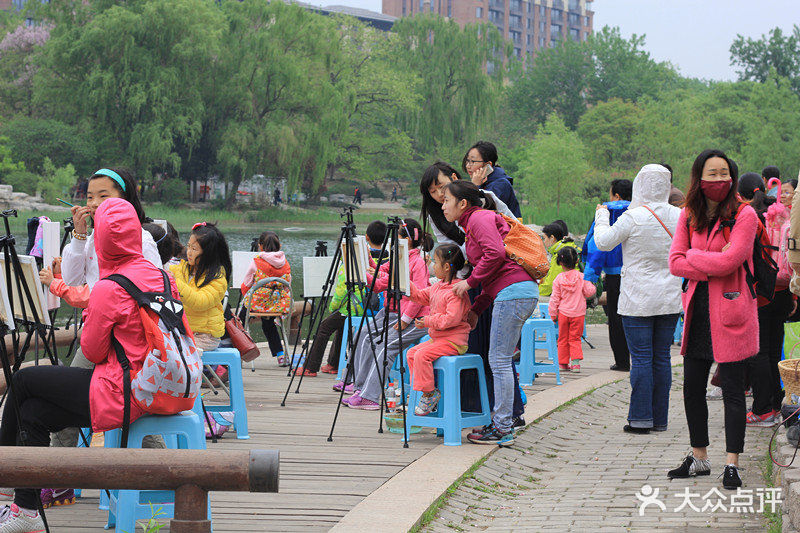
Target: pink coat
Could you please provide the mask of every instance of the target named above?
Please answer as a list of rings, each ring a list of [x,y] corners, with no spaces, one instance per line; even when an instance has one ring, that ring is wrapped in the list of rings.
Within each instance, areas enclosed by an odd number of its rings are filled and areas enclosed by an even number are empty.
[[[164,291],[162,272],[142,256],[141,224],[132,205],[123,199],[109,198],[101,204],[95,215],[95,234],[94,245],[97,254],[100,278],[91,291],[83,332],[81,336],[81,348],[87,359],[96,365],[92,377],[89,396],[92,426],[95,431],[104,431],[121,427],[123,414],[123,373],[111,343],[112,332],[124,349],[131,366],[132,376],[141,369],[148,347],[137,304],[120,285],[104,278],[115,272],[126,276],[144,291]],[[144,412],[133,401],[131,407],[131,421],[137,420]],[[172,281],[172,295],[179,297],[178,290]]]
[[[548,311],[553,321],[557,321],[560,313],[570,318],[585,316],[587,307],[586,298],[592,297],[597,292],[594,284],[584,280],[583,275],[579,270],[573,269],[558,274],[553,283],[553,290],[548,306]]]
[[[730,234],[730,247],[725,251],[721,250],[728,244],[718,221],[710,231],[698,232],[692,231],[690,243],[686,209],[681,212],[669,259],[670,272],[674,275],[688,279],[688,289],[682,294],[683,307],[685,312],[684,335],[688,332],[692,317],[693,297],[699,281],[708,281],[711,335],[714,360],[721,363],[741,361],[757,353],[759,349],[759,335],[757,301],[753,298],[746,277],[744,262],[748,263],[752,272],[752,255],[758,220],[755,211],[747,205],[740,212]],[[685,355],[685,342],[681,353]]]
[[[455,279],[448,283],[441,281],[421,290],[411,283],[411,299],[419,305],[430,305],[430,314],[422,319],[430,337],[433,339],[449,341],[458,346],[466,346],[471,328],[467,320],[471,305],[468,295],[464,294],[460,297],[456,296],[452,289],[453,285],[459,280]]]
[[[411,282],[419,287],[425,288],[429,286],[429,274],[427,265],[420,255],[420,248],[409,250],[409,273]],[[421,317],[428,314],[429,310],[428,305],[422,305],[410,299],[403,297],[401,301],[402,320],[406,323],[410,323],[416,318]],[[388,287],[388,283],[389,279],[388,274],[389,262],[387,261],[380,266],[378,279],[376,280],[374,289],[375,293],[386,291]],[[372,283],[373,277],[367,274],[367,279],[368,285]],[[370,257],[370,264],[374,266],[374,262]],[[388,297],[384,301],[388,303]],[[394,312],[394,309],[389,310]]]

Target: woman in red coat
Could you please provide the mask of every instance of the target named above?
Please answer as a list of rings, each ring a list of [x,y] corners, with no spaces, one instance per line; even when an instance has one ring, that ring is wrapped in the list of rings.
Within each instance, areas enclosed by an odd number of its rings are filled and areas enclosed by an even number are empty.
[[[746,272],[746,265],[752,273],[752,256],[758,221],[755,211],[749,206],[740,207],[736,197],[738,175],[731,160],[720,150],[706,150],[697,157],[691,169],[691,182],[685,206],[680,216],[669,259],[670,270],[672,274],[686,279],[683,300],[685,319],[682,352],[684,356],[684,402],[689,430],[692,452],[679,467],[669,472],[670,479],[710,474],[710,462],[707,454],[708,438],[708,412],[705,395],[709,372],[714,360],[718,363],[723,392],[727,457],[722,486],[733,490],[742,484],[738,471],[738,456],[743,451],[746,414],[744,385],[747,359],[759,351],[759,335],[757,305]]]

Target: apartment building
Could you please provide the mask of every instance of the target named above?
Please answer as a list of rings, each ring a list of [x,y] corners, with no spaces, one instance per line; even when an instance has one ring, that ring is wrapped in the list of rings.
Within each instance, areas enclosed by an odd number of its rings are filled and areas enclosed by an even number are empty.
[[[382,0],[383,13],[395,17],[411,16],[420,13],[435,13],[454,20],[463,26],[469,23],[487,22],[495,25],[504,37],[513,43],[515,55],[521,58],[535,54],[538,49],[556,46],[560,41],[570,39],[576,41],[585,40],[592,31],[593,13],[589,7],[593,0]]]

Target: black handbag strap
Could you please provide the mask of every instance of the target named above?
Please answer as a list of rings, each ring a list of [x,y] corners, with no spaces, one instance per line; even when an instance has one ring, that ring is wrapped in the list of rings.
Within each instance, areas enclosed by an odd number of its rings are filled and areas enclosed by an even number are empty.
[[[116,338],[112,329],[111,336],[111,343],[115,351],[119,363],[123,371],[123,401],[124,399],[122,433],[121,438],[120,447],[125,448],[127,447],[130,424],[131,408],[131,388],[130,363],[122,346]]]

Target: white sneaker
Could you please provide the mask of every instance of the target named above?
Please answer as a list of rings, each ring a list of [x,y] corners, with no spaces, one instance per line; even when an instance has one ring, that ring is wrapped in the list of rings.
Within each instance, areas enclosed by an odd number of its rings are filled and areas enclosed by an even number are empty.
[[[7,506],[0,510],[0,533],[44,533],[45,529],[43,521],[37,510],[34,515],[30,515],[26,512],[23,512],[16,504],[11,504],[11,506]]]
[[[13,501],[15,492],[13,488],[0,488],[0,501]]]
[[[721,400],[723,396],[722,395],[722,389],[719,387],[714,386],[707,392],[706,397],[709,400]]]

